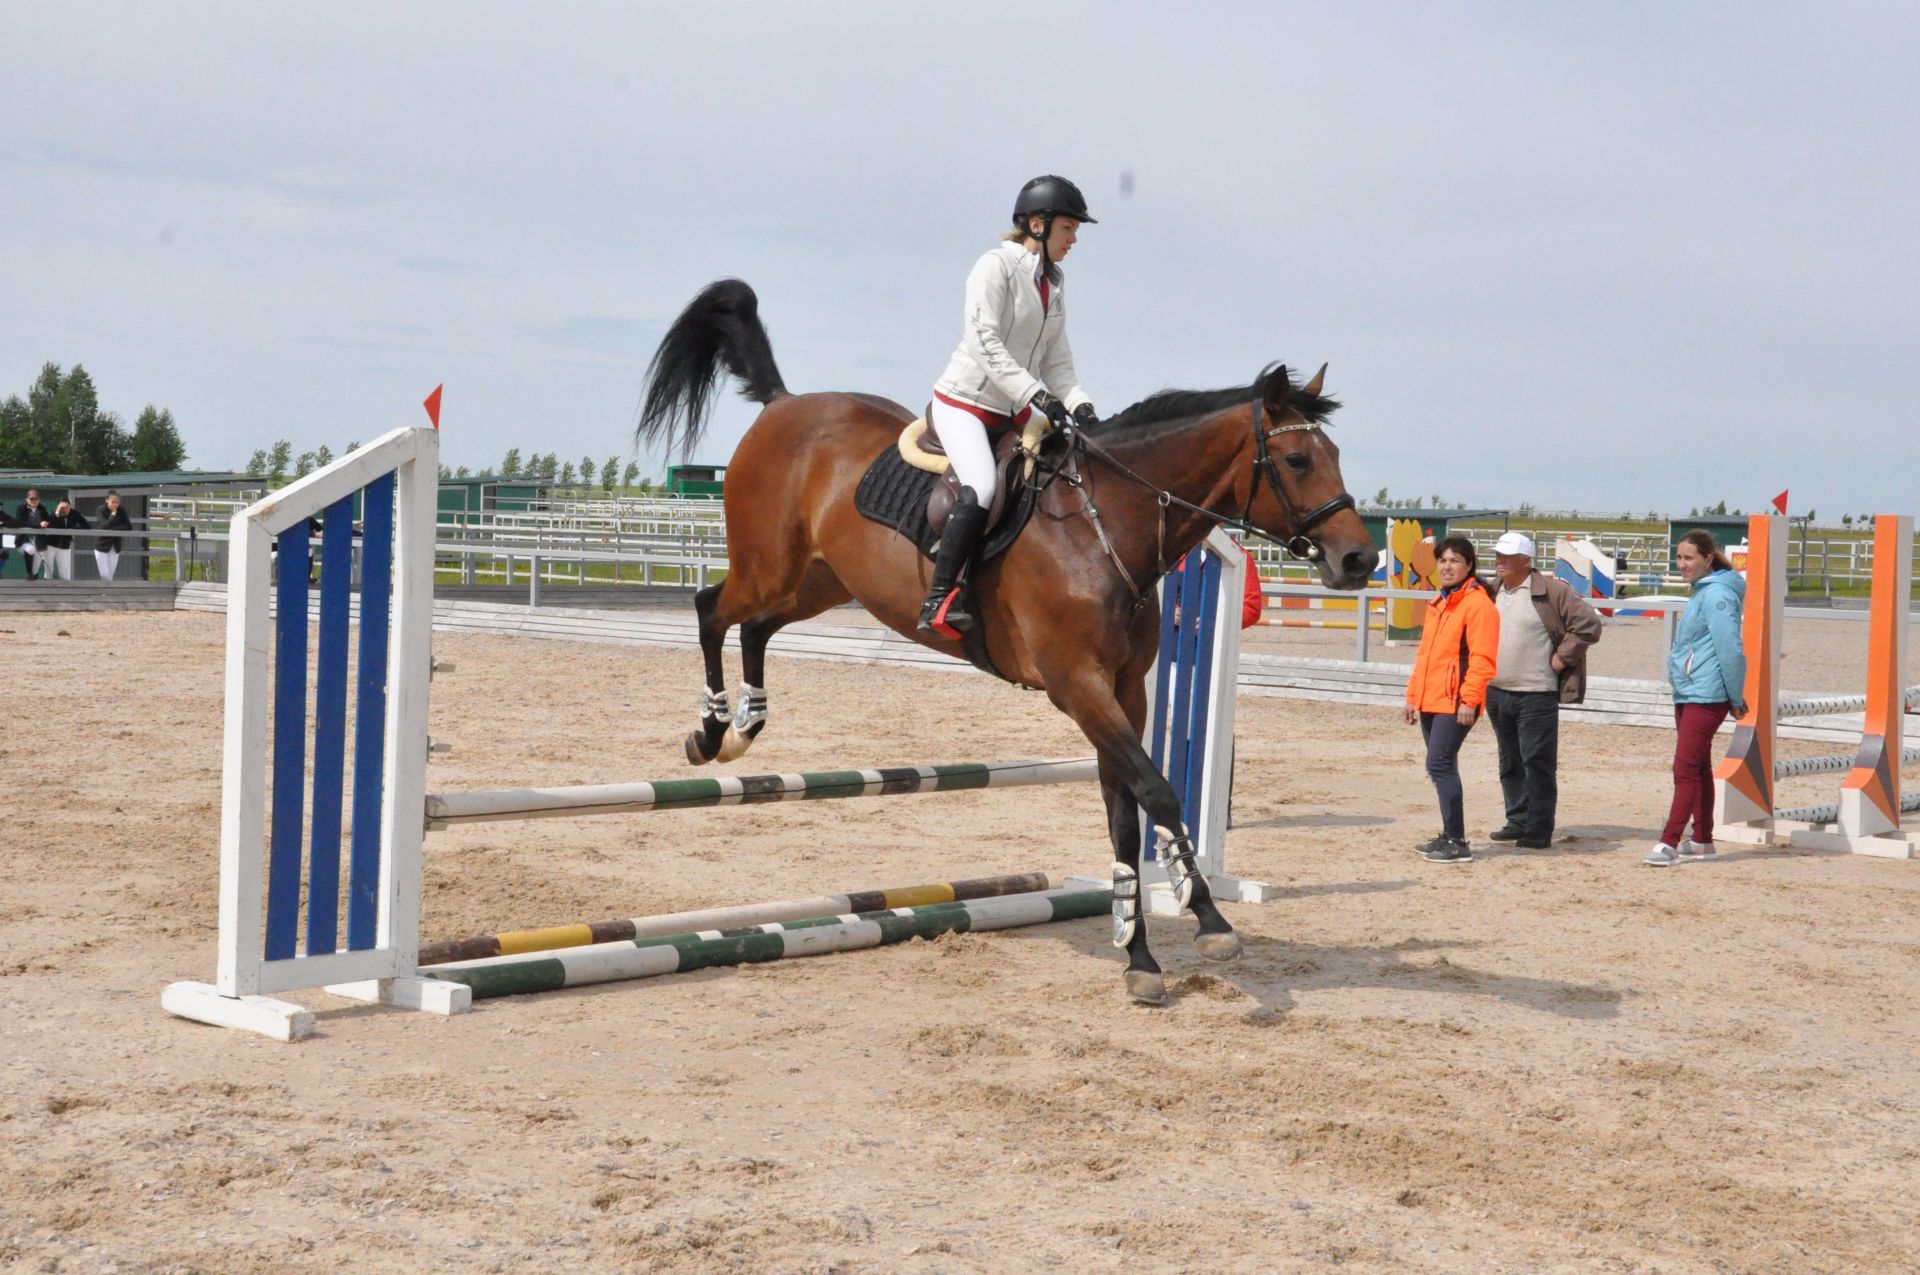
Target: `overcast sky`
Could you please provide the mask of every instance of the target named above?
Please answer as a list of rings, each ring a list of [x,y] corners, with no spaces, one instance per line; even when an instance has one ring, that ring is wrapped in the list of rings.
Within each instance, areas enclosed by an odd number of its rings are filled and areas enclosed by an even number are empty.
[[[1752,508],[1790,484],[1796,512],[1914,512],[1920,477],[1920,279],[1917,274],[1920,5],[1906,4],[838,4],[27,4],[0,6],[0,395],[23,392],[43,361],[86,364],[107,406],[129,420],[148,401],[174,410],[195,466],[226,469],[281,436],[303,451],[421,422],[420,398],[445,381],[444,454],[449,463],[492,467],[508,447],[627,457],[644,366],[665,324],[706,281],[734,274],[754,284],[789,387],[863,389],[919,406],[958,340],[963,279],[1029,176],[1055,170],[1080,182],[1097,217],[1069,262],[1073,341],[1083,384],[1108,413],[1160,388],[1244,384],[1269,359],[1307,368],[1329,360],[1349,488],[1507,506],[1668,511],[1722,499]],[[730,397],[701,459],[723,460],[756,410]]]

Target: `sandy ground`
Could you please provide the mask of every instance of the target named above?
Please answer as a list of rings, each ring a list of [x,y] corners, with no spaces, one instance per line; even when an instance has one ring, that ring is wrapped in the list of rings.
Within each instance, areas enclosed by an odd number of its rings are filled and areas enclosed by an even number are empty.
[[[34,1271],[1257,1271],[1888,1271],[1920,1268],[1920,1082],[1911,1063],[1920,1044],[1920,863],[1755,851],[1662,872],[1638,863],[1665,802],[1668,733],[1570,725],[1563,734],[1562,844],[1437,868],[1409,850],[1436,823],[1413,732],[1386,710],[1243,697],[1233,867],[1284,886],[1280,902],[1227,908],[1250,948],[1240,965],[1202,968],[1187,920],[1153,926],[1174,998],[1162,1011],[1126,1005],[1101,920],[499,1001],[447,1020],[303,995],[321,1014],[317,1036],[293,1047],[168,1018],[157,1003],[166,981],[211,976],[214,958],[222,624],[216,616],[8,616],[0,774],[0,1269]],[[429,838],[428,937],[1021,869],[1102,871],[1107,860],[1097,793],[1073,787],[461,828]],[[693,653],[443,636],[432,732],[457,746],[431,770],[436,790],[676,776],[697,685]],[[773,725],[741,771],[1082,754],[1085,747],[1043,699],[974,676],[772,660]],[[1498,822],[1492,739],[1477,730],[1464,753],[1472,835]]]

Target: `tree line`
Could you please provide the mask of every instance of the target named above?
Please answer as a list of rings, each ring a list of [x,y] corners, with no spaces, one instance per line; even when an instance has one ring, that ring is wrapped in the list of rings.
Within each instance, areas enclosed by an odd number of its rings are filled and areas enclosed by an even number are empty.
[[[0,402],[0,468],[39,470],[68,474],[99,475],[120,472],[160,472],[182,469],[186,458],[185,447],[171,411],[149,403],[139,412],[130,430],[118,414],[101,408],[96,387],[85,368],[77,363],[67,372],[50,361],[43,366],[24,398],[16,393]]]

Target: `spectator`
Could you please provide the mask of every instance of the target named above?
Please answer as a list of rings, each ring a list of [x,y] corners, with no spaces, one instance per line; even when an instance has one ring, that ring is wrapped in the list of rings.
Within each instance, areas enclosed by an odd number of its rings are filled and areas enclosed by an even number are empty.
[[[100,580],[110,582],[115,579],[118,562],[126,542],[118,538],[100,537],[95,541],[94,556]],[[122,499],[117,491],[109,491],[100,512],[100,530],[132,531],[130,520],[122,505]]]
[[[72,551],[73,537],[69,535],[51,535],[43,538],[47,561],[45,578],[73,581]],[[89,529],[90,524],[69,501],[63,500],[58,503],[55,513],[45,524],[54,529]]]
[[[10,534],[0,535],[0,575],[4,575],[4,570],[16,543],[16,537]],[[22,525],[19,520],[0,508],[0,528],[16,528]]]
[[[50,515],[42,503],[38,489],[28,489],[25,502],[16,509],[15,516],[20,527],[31,529],[45,527],[49,523]],[[27,580],[37,578],[40,555],[38,537],[28,535],[16,537],[16,544],[22,555]]]
[[[1417,847],[1431,863],[1470,863],[1474,858],[1465,834],[1463,792],[1457,765],[1458,752],[1484,704],[1487,687],[1496,673],[1501,617],[1489,593],[1474,575],[1478,557],[1469,539],[1451,535],[1439,543],[1436,570],[1441,587],[1426,609],[1421,639],[1407,687],[1404,720],[1410,725],[1419,722],[1427,748],[1426,768],[1438,796],[1443,825],[1440,834]]]
[[[1265,606],[1262,584],[1254,558],[1250,552],[1245,557],[1246,573],[1241,625],[1243,630],[1259,624],[1263,614]]]
[[[1673,690],[1677,735],[1673,767],[1674,791],[1669,814],[1658,843],[1643,861],[1651,866],[1670,866],[1678,862],[1711,860],[1717,856],[1713,832],[1714,794],[1711,778],[1713,736],[1729,715],[1744,715],[1745,660],[1740,637],[1746,580],[1733,570],[1708,531],[1697,530],[1687,533],[1676,548],[1676,566],[1693,591],[1676,629],[1666,671]],[[1682,839],[1689,817],[1692,821],[1693,839]]]
[[[1490,836],[1494,842],[1514,843],[1521,849],[1547,849],[1553,837],[1557,799],[1558,706],[1584,700],[1587,649],[1602,637],[1601,617],[1564,582],[1534,570],[1535,544],[1527,535],[1507,531],[1493,546],[1498,587],[1495,599],[1500,619],[1497,670],[1487,694],[1486,711],[1498,745],[1499,773],[1506,809],[1506,824]]]

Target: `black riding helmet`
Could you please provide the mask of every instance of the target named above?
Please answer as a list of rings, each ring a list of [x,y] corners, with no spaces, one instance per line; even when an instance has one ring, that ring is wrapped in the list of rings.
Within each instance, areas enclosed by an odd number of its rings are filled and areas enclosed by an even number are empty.
[[[1011,220],[1018,227],[1025,228],[1027,218],[1034,215],[1047,216],[1068,215],[1085,224],[1097,224],[1097,220],[1089,214],[1081,190],[1072,181],[1056,175],[1044,175],[1031,180],[1023,186],[1017,197]]]

